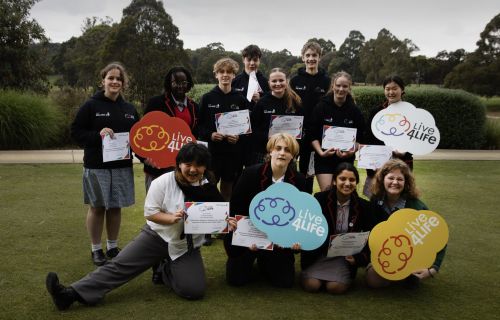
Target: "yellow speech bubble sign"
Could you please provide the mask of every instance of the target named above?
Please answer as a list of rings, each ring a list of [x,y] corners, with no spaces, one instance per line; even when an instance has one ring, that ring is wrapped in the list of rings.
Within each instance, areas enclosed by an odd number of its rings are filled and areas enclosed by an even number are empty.
[[[374,227],[370,234],[369,241],[369,245],[371,252],[371,263],[376,272],[381,276],[389,280],[400,280],[405,278],[415,271],[421,269],[430,267],[434,261],[437,253],[445,246],[448,241],[449,233],[448,227],[444,219],[438,214],[432,211],[426,210],[402,209],[393,213],[387,221],[380,223]]]

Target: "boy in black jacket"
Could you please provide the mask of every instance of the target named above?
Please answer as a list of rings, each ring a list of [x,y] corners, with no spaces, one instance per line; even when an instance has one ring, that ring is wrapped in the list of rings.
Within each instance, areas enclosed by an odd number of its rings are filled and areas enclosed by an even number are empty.
[[[221,179],[220,189],[221,193],[226,200],[230,199],[233,184],[236,180],[237,174],[242,168],[243,150],[239,135],[225,135],[217,132],[215,120],[216,114],[220,113],[236,111],[248,109],[248,104],[247,100],[237,92],[233,90],[231,84],[239,67],[237,63],[232,59],[228,58],[223,58],[214,63],[214,74],[218,81],[218,85],[214,87],[211,91],[202,96],[200,103],[200,111],[199,136],[200,140],[208,141],[209,149],[212,155],[213,161],[213,170],[216,176],[217,181]]]
[[[304,131],[300,146],[299,171],[306,176],[310,160],[310,156],[313,149],[311,145],[310,133],[309,131],[312,113],[313,109],[319,101],[328,91],[330,84],[330,79],[324,70],[319,68],[319,64],[321,57],[321,46],[316,42],[310,41],[305,44],[301,51],[302,59],[306,66],[299,69],[297,75],[291,79],[290,84],[291,88],[301,97],[304,116]],[[307,191],[312,194],[314,176],[309,176],[307,179]]]

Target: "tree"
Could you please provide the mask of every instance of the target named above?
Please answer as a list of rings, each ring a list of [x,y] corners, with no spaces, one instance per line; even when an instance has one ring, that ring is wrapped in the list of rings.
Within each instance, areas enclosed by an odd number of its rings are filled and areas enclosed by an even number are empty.
[[[47,92],[49,85],[46,77],[48,73],[47,65],[41,62],[41,53],[43,53],[43,47],[33,48],[32,45],[37,44],[47,44],[48,40],[45,35],[42,27],[33,19],[29,20],[29,12],[31,8],[38,0],[0,0],[0,12],[3,12],[0,16],[0,88],[10,88],[24,90],[33,90],[39,92]]]
[[[336,55],[328,67],[329,73],[337,72],[343,70],[351,74],[353,81],[357,82],[361,82],[365,80],[365,76],[360,69],[360,52],[363,47],[365,42],[365,38],[362,33],[356,30],[352,30],[342,44],[339,49]]]
[[[188,54],[191,64],[193,72],[193,77],[195,82],[200,83],[215,83],[216,81],[213,72],[213,66],[216,61],[221,58],[228,55],[224,48],[223,43],[218,42],[208,44],[204,47],[193,50],[188,50]],[[241,60],[240,58],[237,58],[236,61]]]
[[[445,77],[445,86],[452,88],[460,88],[480,95],[491,96],[500,94],[500,14],[497,14],[486,26],[484,30],[480,33],[480,38],[477,43],[477,48],[473,53],[466,55],[463,62],[455,66],[453,70]]]
[[[320,46],[322,50],[322,55],[325,55],[330,52],[334,52],[336,49],[336,47],[334,43],[330,40],[326,40],[322,38],[312,38],[307,41],[307,42],[312,41],[317,42]]]
[[[363,47],[360,51],[360,67],[362,72],[366,74],[366,82],[380,84],[386,76],[393,74],[397,74],[408,82],[413,76],[410,54],[418,50],[418,47],[408,39],[400,40],[386,29],[382,29],[378,34],[377,39],[370,39]]]
[[[188,57],[183,48],[183,41],[178,39],[179,29],[173,24],[171,16],[164,9],[162,1],[148,0],[132,0],[131,4],[123,10],[123,16],[121,21],[111,32],[106,41],[103,51],[102,65],[112,61],[122,61],[132,76],[130,91],[132,98],[139,100],[144,105],[149,97],[163,91],[163,78],[168,69],[176,65],[189,66]]]

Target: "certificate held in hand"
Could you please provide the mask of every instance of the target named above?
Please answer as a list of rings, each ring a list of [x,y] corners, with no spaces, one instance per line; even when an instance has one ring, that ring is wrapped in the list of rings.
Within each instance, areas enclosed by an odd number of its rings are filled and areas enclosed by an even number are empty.
[[[207,234],[228,233],[228,224],[229,202],[185,202],[184,232],[187,234]]]
[[[355,149],[356,137],[357,129],[355,128],[340,127],[324,125],[323,130],[323,136],[321,145],[322,149],[337,149],[343,151],[354,151]]]
[[[252,132],[250,122],[250,117],[249,110],[239,110],[241,111],[236,111],[221,113],[216,113],[215,118],[217,132],[226,135],[241,135],[248,134]]]

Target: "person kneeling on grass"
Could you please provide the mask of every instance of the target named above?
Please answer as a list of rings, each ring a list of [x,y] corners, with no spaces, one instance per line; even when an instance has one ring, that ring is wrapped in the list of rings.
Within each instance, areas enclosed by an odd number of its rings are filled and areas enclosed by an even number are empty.
[[[184,298],[192,300],[202,298],[206,288],[205,270],[199,248],[203,242],[204,234],[184,235],[183,210],[185,201],[196,201],[219,202],[224,200],[215,186],[207,180],[208,173],[206,169],[210,166],[211,158],[207,148],[195,143],[189,143],[182,147],[177,156],[175,171],[167,173],[154,180],[151,185],[145,201],[144,213],[147,221],[140,234],[123,249],[115,258],[68,287],[61,285],[55,272],[47,273],[46,286],[58,310],[65,310],[75,301],[89,305],[99,303],[108,292],[126,283],[154,265],[159,265],[157,271],[161,273],[161,278],[164,284],[173,289],[175,293]],[[235,218],[229,218],[230,231],[236,227]]]

